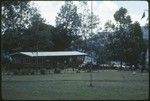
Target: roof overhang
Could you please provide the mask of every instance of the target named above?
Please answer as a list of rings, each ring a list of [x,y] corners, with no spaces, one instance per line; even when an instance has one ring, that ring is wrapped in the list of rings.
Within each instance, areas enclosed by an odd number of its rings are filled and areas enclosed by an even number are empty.
[[[52,51],[50,52],[20,52],[11,54],[11,56],[18,54],[24,55],[32,57],[53,57],[66,56],[86,56],[87,54],[82,52],[74,51]]]

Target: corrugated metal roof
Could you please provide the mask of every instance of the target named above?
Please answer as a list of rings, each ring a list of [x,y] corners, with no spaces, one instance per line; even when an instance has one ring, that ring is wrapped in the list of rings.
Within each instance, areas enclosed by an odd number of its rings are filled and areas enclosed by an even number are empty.
[[[79,56],[86,55],[88,54],[76,51],[54,51],[52,52],[22,52],[11,54],[13,55],[17,54],[21,54],[33,57],[40,56]]]

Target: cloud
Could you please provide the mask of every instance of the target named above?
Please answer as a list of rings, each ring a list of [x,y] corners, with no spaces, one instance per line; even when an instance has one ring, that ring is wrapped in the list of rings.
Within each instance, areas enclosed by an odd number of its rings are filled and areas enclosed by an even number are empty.
[[[45,20],[46,18],[46,23],[50,24],[55,26],[55,17],[56,17],[58,12],[59,12],[61,6],[63,5],[64,1],[49,1],[51,2],[47,1],[34,1],[36,7],[41,8],[39,9],[40,13]]]
[[[146,21],[148,14],[146,14],[146,17],[141,20],[141,18],[143,11],[140,11],[144,9],[145,8],[141,9],[146,6],[140,5],[144,3],[138,3],[136,4],[133,2],[134,3],[130,2],[123,2],[119,1],[121,2],[111,1],[94,1],[93,4],[93,10],[94,14],[99,16],[100,20],[100,24],[102,25],[99,25],[103,27],[106,21],[108,20],[112,20],[112,22],[114,22],[114,18],[113,16],[116,11],[120,9],[119,8],[123,6],[123,7],[127,8],[129,13],[127,14],[131,15],[131,20],[132,18],[133,22],[136,21],[140,22],[141,25],[143,25],[147,22],[149,21]],[[43,18],[45,18],[47,23],[48,23],[55,26],[55,17],[56,17],[58,12],[60,11],[60,7],[64,4],[64,1],[31,1],[34,2],[39,9],[40,12]],[[88,7],[90,11],[91,8],[91,1],[88,1]],[[73,1],[75,5],[77,5],[79,8],[79,1]],[[135,9],[136,11],[138,7],[139,9],[139,10],[135,12]],[[83,9],[77,9],[80,11]],[[134,6],[130,6],[134,4],[135,4]],[[147,6],[145,7],[147,8]]]
[[[111,20],[114,22],[113,19],[114,21],[114,17],[113,16],[115,12],[119,9],[118,5],[112,1],[97,1],[95,2],[93,8],[94,6],[94,13],[99,16],[101,24],[102,28],[103,27],[106,21]]]
[[[145,26],[145,25],[148,21],[147,22],[148,14],[146,13],[145,12],[146,16],[142,19],[141,20],[142,16],[140,13],[139,15],[135,14],[130,14],[131,16],[132,22],[138,21],[139,22],[141,26]]]
[[[96,1],[98,2],[95,2],[95,6],[100,12],[111,13],[117,11],[115,10],[119,10],[118,9],[117,3],[116,5],[113,1],[101,1],[101,4],[100,1]]]

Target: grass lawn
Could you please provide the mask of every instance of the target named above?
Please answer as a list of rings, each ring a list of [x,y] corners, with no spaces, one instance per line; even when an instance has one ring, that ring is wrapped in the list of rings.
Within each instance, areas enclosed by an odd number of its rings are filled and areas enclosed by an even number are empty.
[[[94,72],[93,75],[93,87],[90,87],[89,84],[90,77],[90,73],[70,73],[56,74],[42,75],[38,75],[12,76],[2,76],[2,97],[3,99],[14,100],[144,100],[149,98],[149,74],[147,73],[138,73],[134,76],[131,71],[118,71],[120,72],[113,70],[106,70],[104,71]]]

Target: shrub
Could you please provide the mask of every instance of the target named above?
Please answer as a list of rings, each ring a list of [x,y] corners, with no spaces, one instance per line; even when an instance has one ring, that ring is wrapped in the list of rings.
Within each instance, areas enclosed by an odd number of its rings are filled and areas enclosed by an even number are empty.
[[[60,74],[61,72],[62,71],[58,68],[55,68],[54,71],[55,74]]]
[[[80,70],[77,70],[76,73],[80,73]]]
[[[44,75],[45,73],[46,75],[45,70],[41,69],[43,70],[40,70],[40,74]]]

